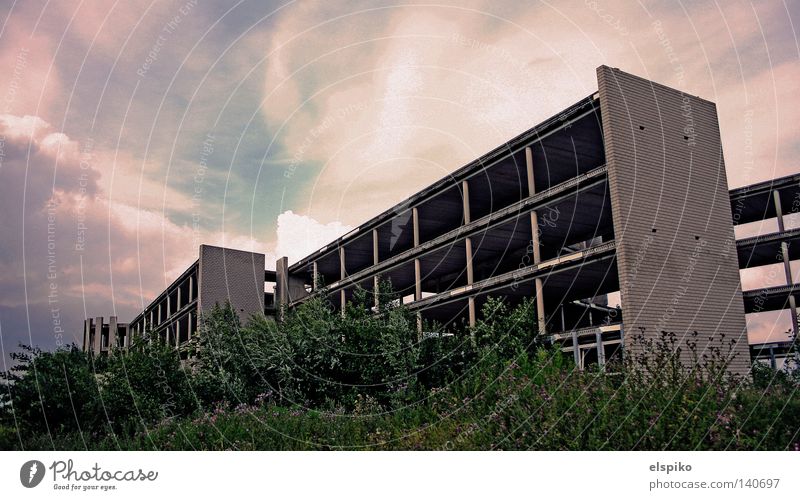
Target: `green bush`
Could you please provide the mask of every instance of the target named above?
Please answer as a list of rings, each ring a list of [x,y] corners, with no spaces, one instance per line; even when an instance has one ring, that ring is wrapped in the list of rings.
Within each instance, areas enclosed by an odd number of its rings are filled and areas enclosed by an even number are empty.
[[[449,335],[433,325],[419,338],[416,315],[391,300],[391,292],[384,289],[377,310],[365,290],[358,291],[342,316],[322,298],[312,298],[286,315],[282,323],[255,316],[244,327],[228,304],[211,310],[189,349],[194,356],[183,370],[176,349],[157,343],[139,342],[129,351],[93,361],[75,348],[49,353],[29,349],[15,356],[19,366],[10,374],[0,424],[0,446],[33,449],[370,449],[462,449],[611,450],[712,449],[771,450],[800,449],[800,378],[797,371],[774,371],[756,364],[752,378],[732,376],[724,369],[731,357],[720,348],[697,354],[696,333],[682,343],[668,331],[653,339],[641,332],[626,344],[625,360],[577,371],[570,356],[543,345],[535,333],[535,315],[529,300],[513,308],[502,300],[488,300],[474,329]],[[81,401],[79,419],[68,413],[70,399]],[[93,435],[69,421],[93,423]],[[101,367],[99,394],[92,367]],[[48,433],[45,424],[56,421],[62,426]],[[102,432],[106,418],[114,432]]]
[[[129,351],[115,351],[110,355],[106,372],[101,376],[103,409],[109,425],[116,432],[130,432],[163,420],[189,415],[196,407],[187,379],[187,374],[182,367],[178,351],[173,347],[158,341],[149,342],[145,339],[138,340]]]
[[[501,359],[511,359],[522,353],[534,354],[543,344],[541,337],[537,335],[538,328],[535,304],[532,299],[526,298],[519,304],[514,307],[510,306],[504,298],[489,297],[481,309],[481,316],[471,331],[478,349],[496,352]]]
[[[70,345],[52,352],[45,352],[33,347],[21,345],[21,350],[10,355],[15,364],[9,371],[0,373],[0,377],[4,382],[0,398],[0,425],[19,430],[22,439],[35,434],[50,436],[81,430],[95,429],[102,422],[99,401],[99,392],[90,358],[75,345]]]
[[[387,299],[383,301],[377,311],[372,311],[371,297],[363,290],[358,290],[343,315],[333,310],[324,298],[315,297],[287,314],[284,322],[279,326],[254,322],[252,328],[261,332],[260,337],[268,340],[261,344],[265,349],[263,358],[269,366],[269,377],[274,380],[274,386],[285,400],[308,405],[317,405],[342,403],[351,407],[359,395],[368,395],[376,398],[383,404],[403,395],[416,381],[414,376],[419,350],[416,327],[416,319],[406,308],[397,306]]]

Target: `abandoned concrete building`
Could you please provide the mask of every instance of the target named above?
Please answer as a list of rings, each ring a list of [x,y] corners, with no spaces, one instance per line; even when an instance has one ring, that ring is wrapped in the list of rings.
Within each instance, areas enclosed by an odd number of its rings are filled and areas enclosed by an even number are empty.
[[[681,337],[700,332],[700,350],[715,347],[733,351],[732,371],[747,372],[750,362],[745,314],[790,309],[796,334],[796,295],[789,262],[800,256],[800,229],[785,229],[784,215],[800,210],[800,174],[729,191],[715,104],[607,66],[597,68],[598,91],[514,138],[296,262],[281,257],[273,270],[265,270],[264,254],[201,245],[199,259],[128,324],[87,318],[84,330],[84,349],[97,353],[129,345],[131,338],[149,332],[179,346],[196,332],[199,313],[227,299],[244,319],[252,314],[278,315],[321,293],[330,299],[331,306],[341,310],[359,286],[375,295],[378,280],[387,280],[406,306],[419,315],[422,323],[434,322],[446,331],[473,324],[488,296],[500,296],[513,303],[530,297],[535,303],[538,332],[574,356],[577,366],[603,362],[621,353],[635,335],[654,337],[664,330]],[[742,292],[740,269],[784,263],[786,285]],[[736,240],[734,226],[770,219],[778,220],[778,232]],[[775,353],[786,352],[787,344],[771,348],[755,346],[752,357],[775,363]]]

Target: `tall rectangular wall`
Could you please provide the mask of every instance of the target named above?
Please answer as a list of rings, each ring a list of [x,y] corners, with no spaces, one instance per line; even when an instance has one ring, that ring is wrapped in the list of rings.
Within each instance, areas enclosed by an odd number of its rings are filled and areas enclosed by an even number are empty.
[[[264,297],[265,255],[261,254],[206,245],[201,245],[199,255],[198,282],[198,308],[201,313],[207,312],[216,304],[224,305],[226,301],[230,302],[242,321],[246,322],[252,315],[264,314]]]
[[[696,341],[700,357],[716,347],[728,354],[734,341],[732,371],[742,373],[749,370],[749,355],[743,303],[726,176],[716,109],[713,103],[602,65],[597,72],[615,234],[624,323],[626,348],[633,348],[631,341],[643,328],[646,336],[655,338],[663,331],[674,332],[685,362],[691,360],[685,340]]]

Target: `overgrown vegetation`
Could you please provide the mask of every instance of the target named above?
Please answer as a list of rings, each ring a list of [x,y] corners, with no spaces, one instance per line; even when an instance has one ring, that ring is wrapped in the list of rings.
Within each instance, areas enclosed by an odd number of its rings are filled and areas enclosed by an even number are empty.
[[[751,378],[730,376],[725,369],[725,352],[698,352],[693,366],[683,366],[675,355],[677,349],[696,349],[692,339],[682,343],[666,332],[657,340],[638,339],[638,351],[601,369],[576,370],[570,357],[542,344],[536,333],[531,301],[512,307],[500,300],[488,300],[474,329],[446,334],[436,325],[425,325],[422,339],[418,337],[417,316],[388,299],[374,310],[371,296],[359,291],[343,316],[320,299],[312,299],[287,315],[283,323],[255,317],[243,326],[231,307],[218,307],[205,317],[200,332],[185,349],[189,360],[181,363],[179,351],[155,342],[140,341],[129,351],[94,360],[73,346],[50,353],[26,347],[14,356],[16,366],[5,374],[0,406],[0,449],[575,449],[798,449],[800,445],[800,379],[796,372],[778,371],[756,365]]]

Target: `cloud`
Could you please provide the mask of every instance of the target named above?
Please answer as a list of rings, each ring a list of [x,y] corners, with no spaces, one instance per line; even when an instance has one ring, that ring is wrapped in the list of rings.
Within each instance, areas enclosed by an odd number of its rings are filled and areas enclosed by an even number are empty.
[[[296,214],[290,210],[281,214],[278,218],[276,256],[288,256],[290,263],[295,262],[350,231],[354,228],[337,221],[326,223],[321,223],[308,216]],[[267,260],[268,267],[275,262]]]
[[[582,2],[562,4],[474,1],[435,5],[361,0],[343,4],[307,1],[287,5],[274,16],[258,20],[277,6],[243,6],[222,20],[223,8],[200,2],[172,33],[145,78],[134,77],[167,23],[188,1],[119,3],[112,6],[93,0],[81,4],[55,3],[43,10],[35,3],[15,3],[3,28],[0,55],[0,130],[3,135],[0,175],[0,230],[0,333],[4,336],[53,331],[48,277],[48,217],[55,217],[58,298],[74,329],[85,314],[132,314],[196,257],[196,246],[204,242],[266,252],[268,264],[282,254],[295,261],[423,187],[596,90],[594,67],[605,63],[716,101],[731,186],[740,185],[796,171],[800,149],[792,123],[800,102],[794,83],[800,79],[795,36],[784,5],[762,1],[703,2],[666,7],[653,3]],[[202,143],[209,132],[215,133],[214,155],[202,157]],[[200,200],[195,176],[204,160]],[[755,287],[766,270],[744,278]],[[257,127],[247,122],[253,112],[262,119]],[[75,250],[78,239],[85,238],[82,251]],[[199,38],[217,21],[205,40]]]
[[[86,145],[80,145],[39,117],[1,115],[0,136],[4,137],[0,210],[15,215],[0,219],[0,231],[5,237],[0,240],[0,326],[6,350],[21,340],[51,348],[53,344],[79,341],[83,317],[115,314],[122,320],[129,320],[197,257],[197,247],[190,242],[217,244],[263,252],[264,245],[255,239],[213,230],[197,230],[190,225],[178,225],[159,211],[110,198],[101,181],[103,164],[88,160]],[[110,152],[98,150],[98,157],[106,157]]]

